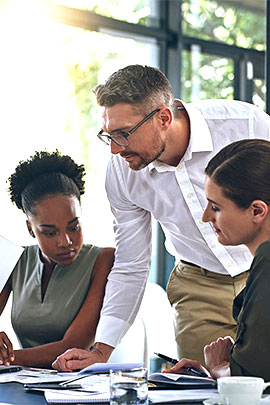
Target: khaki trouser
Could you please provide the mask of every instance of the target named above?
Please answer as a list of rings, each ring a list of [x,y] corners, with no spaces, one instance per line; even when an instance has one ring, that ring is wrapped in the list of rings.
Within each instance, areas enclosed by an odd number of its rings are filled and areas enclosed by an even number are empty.
[[[202,268],[180,263],[173,269],[167,287],[167,294],[174,311],[175,329],[175,333],[178,350],[179,359],[183,357],[197,360],[204,365],[203,350],[204,346],[221,336],[231,335],[235,340],[236,328],[236,323],[233,318],[232,313],[233,300],[245,286],[248,275],[248,271],[234,277],[211,272]]]

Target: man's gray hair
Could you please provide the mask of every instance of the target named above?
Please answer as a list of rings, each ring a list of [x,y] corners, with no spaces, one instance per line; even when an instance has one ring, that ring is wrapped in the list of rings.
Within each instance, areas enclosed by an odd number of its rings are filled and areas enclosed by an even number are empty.
[[[175,114],[174,94],[171,85],[165,75],[158,69],[150,66],[134,65],[130,65],[113,73],[104,83],[97,86],[94,91],[96,96],[97,102],[100,106],[109,107],[119,103],[126,103],[134,105],[136,111],[144,115],[163,105],[169,106]]]

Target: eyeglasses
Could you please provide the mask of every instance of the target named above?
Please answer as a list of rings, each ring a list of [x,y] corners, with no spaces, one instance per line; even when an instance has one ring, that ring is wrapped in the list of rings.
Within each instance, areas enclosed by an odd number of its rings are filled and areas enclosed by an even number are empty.
[[[127,138],[134,132],[143,124],[159,111],[160,111],[159,107],[158,109],[156,109],[150,113],[134,127],[129,131],[120,133],[119,134],[111,135],[107,133],[102,130],[97,134],[97,137],[106,144],[109,145],[111,144],[111,141],[115,142],[117,145],[126,147],[129,146],[130,142]]]

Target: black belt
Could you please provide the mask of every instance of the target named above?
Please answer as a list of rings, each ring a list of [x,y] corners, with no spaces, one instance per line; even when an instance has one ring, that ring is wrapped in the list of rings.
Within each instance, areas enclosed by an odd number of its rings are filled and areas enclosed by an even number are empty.
[[[184,264],[198,268],[201,268],[201,266],[195,264],[184,260],[182,260],[180,261]]]

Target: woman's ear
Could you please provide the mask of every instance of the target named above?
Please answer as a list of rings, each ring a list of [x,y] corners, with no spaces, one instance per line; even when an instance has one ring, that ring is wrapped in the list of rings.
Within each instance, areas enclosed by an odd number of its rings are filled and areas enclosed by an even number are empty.
[[[29,221],[30,220],[26,220],[27,227],[30,235],[34,238],[35,238],[35,235],[32,229],[32,227]]]
[[[263,222],[269,212],[269,208],[267,204],[264,201],[260,200],[255,200],[251,203],[251,207],[253,219],[254,222],[259,224],[259,223]]]

